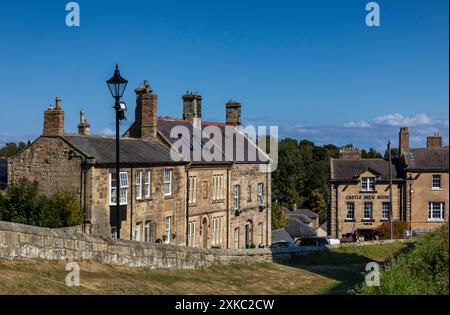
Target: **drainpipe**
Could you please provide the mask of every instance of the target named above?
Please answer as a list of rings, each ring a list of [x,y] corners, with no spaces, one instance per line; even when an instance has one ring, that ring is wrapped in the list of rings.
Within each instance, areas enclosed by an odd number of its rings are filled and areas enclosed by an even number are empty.
[[[269,244],[269,239],[271,244],[271,226],[269,226],[269,202],[269,187],[268,189],[269,183],[269,172],[268,165],[266,165],[266,182],[265,186],[266,200],[266,242],[267,247]]]
[[[231,166],[227,167],[227,173],[226,188],[227,186],[226,193],[226,198],[227,218],[227,247],[225,248],[229,249],[230,247],[230,237],[231,239],[230,230],[230,226],[231,222],[230,218],[231,214],[230,209],[230,200],[229,202],[230,194],[230,167]]]
[[[335,188],[336,190],[336,208],[335,212],[336,218],[336,238],[339,239],[339,226],[338,209],[338,195],[339,191],[338,190],[339,186],[337,183]]]
[[[135,168],[131,167],[131,184],[130,195],[131,199],[130,204],[130,240],[133,240],[133,199],[134,201],[133,194],[133,187],[134,179],[133,177],[134,173],[134,169]],[[142,182],[142,179],[141,180]]]
[[[185,224],[185,242],[186,246],[189,246],[188,238],[189,236],[189,165],[187,165],[186,168],[186,186],[187,184],[185,191],[186,195],[185,196],[185,213],[186,217]],[[195,232],[194,235],[196,235]],[[201,226],[201,221],[200,224]]]

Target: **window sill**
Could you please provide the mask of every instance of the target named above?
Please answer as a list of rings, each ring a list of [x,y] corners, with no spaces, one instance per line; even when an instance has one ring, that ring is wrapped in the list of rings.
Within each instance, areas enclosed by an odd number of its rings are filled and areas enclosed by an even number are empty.
[[[375,194],[378,192],[375,190],[366,190],[368,191],[364,190],[360,190],[359,193],[364,194]]]
[[[431,188],[430,191],[443,191],[443,189],[441,188]]]
[[[190,206],[188,207],[197,207],[198,205],[198,203],[196,202],[191,203],[187,204]]]
[[[444,219],[428,219],[427,222],[430,223],[443,223],[447,221]]]
[[[138,202],[142,202],[153,201],[153,198],[151,197],[148,197],[144,198],[140,198],[138,199],[137,197],[136,201]]]
[[[164,198],[166,200],[174,199],[174,196],[172,195],[165,195]]]
[[[376,221],[373,219],[362,219],[361,222],[366,222],[371,223],[372,221],[372,223]]]
[[[214,204],[219,203],[223,203],[226,201],[223,199],[219,199],[221,200],[213,200],[212,203]]]
[[[386,222],[391,220],[388,218],[386,219],[380,219],[380,222]]]
[[[353,219],[345,219],[344,222],[357,222]]]

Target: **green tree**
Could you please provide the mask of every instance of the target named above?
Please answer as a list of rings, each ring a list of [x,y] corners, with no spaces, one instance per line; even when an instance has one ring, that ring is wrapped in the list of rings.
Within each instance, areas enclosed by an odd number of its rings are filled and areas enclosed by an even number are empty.
[[[311,194],[308,197],[306,201],[306,206],[311,210],[319,214],[319,221],[322,222],[326,221],[327,215],[327,209],[328,209],[326,201],[321,190],[317,188],[317,189],[313,190]]]
[[[372,148],[370,148],[368,152],[364,150],[362,150],[362,154],[361,155],[363,159],[376,158],[382,158],[381,152],[380,154],[376,149]]]
[[[81,224],[83,216],[82,210],[80,208],[79,201],[75,193],[61,191],[49,197],[39,195],[37,182],[30,182],[22,178],[16,183],[9,185],[4,194],[0,196],[0,220],[30,225],[52,228],[67,227]]]
[[[22,142],[18,143],[7,143],[1,148],[0,149],[0,157],[11,157],[15,155],[22,150],[27,147],[27,144],[23,143],[25,142]]]

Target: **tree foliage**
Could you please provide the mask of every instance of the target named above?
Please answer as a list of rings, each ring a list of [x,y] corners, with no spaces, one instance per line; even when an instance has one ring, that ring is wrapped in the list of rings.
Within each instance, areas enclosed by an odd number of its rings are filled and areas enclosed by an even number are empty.
[[[19,143],[7,143],[2,147],[0,149],[0,157],[11,157],[13,156],[27,147],[27,144],[23,143],[25,142],[21,142]]]
[[[326,221],[330,200],[330,190],[329,186],[330,172],[330,159],[339,157],[340,148],[332,144],[321,146],[316,146],[313,142],[306,140],[299,141],[289,138],[279,141],[278,152],[278,167],[272,178],[273,182],[272,189],[272,199],[280,205],[291,209],[294,203],[300,208],[307,208],[319,214],[320,222]],[[381,154],[373,148],[368,151],[362,150],[362,158],[382,158]],[[353,147],[349,144],[343,147]],[[279,221],[273,221],[277,225]]]
[[[0,220],[30,225],[52,228],[67,227],[81,224],[83,216],[76,193],[62,191],[55,194],[50,197],[39,195],[37,182],[30,182],[24,179],[20,179],[17,183],[12,183],[0,197]]]

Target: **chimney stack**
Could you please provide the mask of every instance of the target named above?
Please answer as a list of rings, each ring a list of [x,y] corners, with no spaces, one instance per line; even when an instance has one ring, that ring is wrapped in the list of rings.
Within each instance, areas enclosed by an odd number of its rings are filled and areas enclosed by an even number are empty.
[[[133,127],[130,131],[130,136],[136,138],[149,139],[153,141],[157,141],[157,105],[158,99],[156,94],[154,94],[152,90],[148,81],[144,81],[144,84],[135,89],[136,97],[136,101],[135,122]]]
[[[230,101],[226,103],[226,124],[238,126],[242,125],[241,124],[241,103],[236,101],[231,101],[230,99]]]
[[[49,106],[48,110],[44,112],[44,123],[43,136],[64,136],[64,111],[62,110],[61,103],[62,101],[60,97],[57,97],[55,101],[55,107],[52,105]]]
[[[401,129],[400,127],[399,138],[399,155],[401,156],[406,153],[409,152],[409,129],[406,127],[402,127]]]
[[[80,112],[80,122],[78,125],[78,131],[79,135],[87,136],[90,135],[90,125],[87,121],[85,117],[85,113],[82,109]]]
[[[439,133],[436,132],[434,135],[435,136],[431,136],[427,137],[427,148],[442,148],[442,138]]]
[[[202,97],[201,95],[197,93],[188,92],[182,97],[183,101],[183,118],[184,120],[188,120],[192,122],[196,119],[200,119],[202,118],[202,114],[201,107]]]
[[[350,146],[340,149],[339,155],[339,159],[348,160],[360,160],[362,155],[361,149],[351,146]]]

